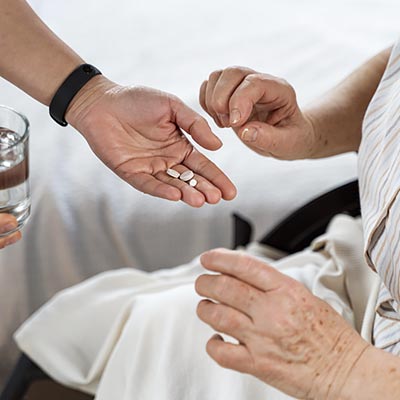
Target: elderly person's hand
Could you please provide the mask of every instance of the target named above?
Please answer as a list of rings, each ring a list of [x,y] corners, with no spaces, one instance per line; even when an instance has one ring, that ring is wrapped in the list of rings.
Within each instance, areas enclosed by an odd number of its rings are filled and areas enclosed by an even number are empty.
[[[244,143],[253,150],[262,155],[271,156],[281,159],[300,159],[313,157],[321,144],[319,138],[315,133],[312,121],[299,109],[294,89],[284,80],[267,74],[263,74],[244,67],[233,67],[213,72],[200,88],[200,102],[204,110],[209,113],[220,127],[232,127]]]
[[[14,216],[10,214],[4,214],[0,213],[0,235],[4,235],[4,233],[16,230],[18,226],[18,222]],[[15,243],[21,239],[21,231],[16,231],[6,236],[0,236],[0,249]]]
[[[207,351],[211,357],[223,367],[254,375],[265,382],[294,397],[310,399],[338,399],[348,376],[356,362],[370,345],[361,338],[351,326],[325,302],[316,297],[301,284],[257,259],[240,252],[218,249],[202,254],[201,261],[205,268],[218,274],[201,275],[196,282],[196,290],[200,295],[209,298],[198,303],[198,317],[217,331],[237,339],[237,344],[225,342],[220,335],[213,336],[207,344]]]
[[[174,201],[182,200],[191,206],[200,207],[206,202],[213,204],[218,202],[221,198],[229,200],[236,196],[236,188],[220,169],[206,157],[193,147],[182,131],[186,132],[200,145],[209,150],[215,150],[221,147],[222,143],[212,132],[206,120],[187,106],[175,96],[156,90],[144,87],[122,87],[108,80],[103,76],[98,76],[90,81],[75,97],[66,115],[67,121],[82,133],[97,156],[120,177],[142,192]],[[166,171],[170,167],[181,173],[189,169],[194,172],[197,185],[193,188],[186,182],[168,176]]]

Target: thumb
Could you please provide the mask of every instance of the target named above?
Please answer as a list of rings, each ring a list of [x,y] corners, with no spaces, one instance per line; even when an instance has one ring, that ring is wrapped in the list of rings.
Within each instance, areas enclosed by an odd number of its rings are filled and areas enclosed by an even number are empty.
[[[239,137],[245,144],[258,153],[267,156],[271,156],[283,159],[292,159],[297,152],[295,152],[297,138],[290,128],[277,127],[269,124],[255,121],[253,121],[235,130]]]
[[[181,128],[192,136],[196,143],[209,150],[217,150],[222,146],[222,142],[220,140],[212,131],[206,120],[193,110],[182,102],[180,101],[172,103],[172,107],[175,115],[175,123]]]

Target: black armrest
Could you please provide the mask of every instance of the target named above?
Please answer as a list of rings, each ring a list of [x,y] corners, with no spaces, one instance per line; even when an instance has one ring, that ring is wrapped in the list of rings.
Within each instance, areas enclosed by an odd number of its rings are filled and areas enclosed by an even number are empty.
[[[337,214],[344,213],[354,216],[360,215],[360,207],[358,181],[356,180],[339,187],[328,192],[313,200],[291,214],[272,230],[261,239],[260,243],[269,245],[286,253],[291,254],[302,250],[309,245],[314,238],[324,233],[331,219]]]
[[[26,355],[22,354],[19,359],[3,391],[0,396],[0,400],[21,400],[31,384],[35,381],[40,380],[49,379],[48,375],[43,372],[33,361],[29,359]]]

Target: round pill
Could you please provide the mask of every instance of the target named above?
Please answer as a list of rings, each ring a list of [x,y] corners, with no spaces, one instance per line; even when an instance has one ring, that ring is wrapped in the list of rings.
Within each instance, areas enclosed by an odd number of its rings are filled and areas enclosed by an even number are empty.
[[[170,176],[174,178],[178,178],[180,177],[180,173],[177,171],[173,169],[167,169],[166,173]]]
[[[189,184],[191,187],[195,187],[197,184],[198,183],[196,179],[191,179],[189,183]]]
[[[184,172],[180,175],[180,178],[181,180],[187,182],[185,181],[190,181],[194,176],[194,175],[193,171],[189,170],[188,170]]]

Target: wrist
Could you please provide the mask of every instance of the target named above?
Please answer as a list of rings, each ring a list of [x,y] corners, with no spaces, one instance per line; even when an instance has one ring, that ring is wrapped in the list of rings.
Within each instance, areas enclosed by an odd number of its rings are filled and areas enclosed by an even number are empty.
[[[311,143],[310,150],[308,158],[312,159],[319,158],[319,150],[321,146],[322,139],[321,134],[322,131],[319,129],[319,125],[318,120],[313,113],[309,112],[303,112],[304,121],[305,120],[309,130],[309,135],[311,139]]]
[[[352,375],[354,370],[364,363],[364,355],[370,348],[374,348],[366,342],[352,329],[341,334],[333,348],[329,352],[327,356],[322,361],[318,373],[319,379],[316,379],[314,386],[311,391],[309,398],[316,400],[354,400],[354,377],[349,380]]]
[[[105,95],[113,89],[119,86],[117,85],[102,75],[97,75],[88,81],[76,94],[70,103],[65,114],[65,120],[72,126],[83,134],[87,130],[85,129],[90,123],[91,111],[97,102]]]
[[[367,366],[374,365],[375,361],[375,354],[380,351],[371,345],[367,345],[357,358],[353,362],[350,369],[349,367],[348,372],[340,387],[336,387],[337,398],[344,400],[353,400],[360,397],[366,398],[362,394],[365,390],[366,383],[368,387],[367,376]]]

